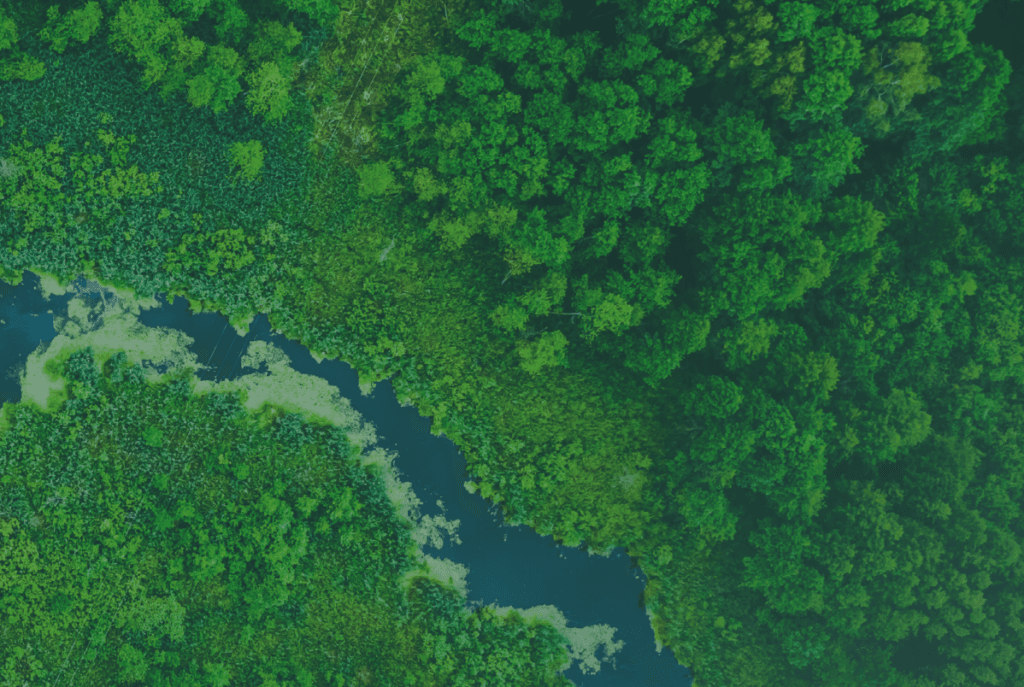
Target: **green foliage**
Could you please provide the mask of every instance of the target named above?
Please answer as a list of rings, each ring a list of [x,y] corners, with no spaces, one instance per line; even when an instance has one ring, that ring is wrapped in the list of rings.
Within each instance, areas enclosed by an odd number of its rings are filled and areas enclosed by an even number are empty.
[[[861,172],[853,162],[865,152],[866,146],[846,128],[841,126],[822,126],[807,142],[795,146],[793,150],[793,168],[800,170],[795,179],[808,197],[816,199],[825,198],[833,188],[839,186],[845,179],[847,174]]]
[[[1023,352],[1020,347],[1022,166],[1010,151],[1018,142],[1020,93],[1005,56],[967,39],[975,9],[961,3],[872,4],[615,2],[618,36],[574,32],[559,3],[398,3],[392,13],[301,0],[279,3],[293,12],[248,14],[236,3],[134,0],[106,4],[93,41],[77,40],[90,12],[0,14],[2,75],[0,265],[6,275],[31,267],[70,276],[89,269],[146,293],[171,290],[235,317],[271,310],[273,326],[318,351],[351,362],[369,381],[391,377],[396,389],[465,452],[475,487],[517,521],[571,544],[626,547],[649,576],[645,597],[658,637],[704,686],[1010,684],[1021,671],[1020,528]],[[53,637],[83,632],[99,684],[139,670],[138,649],[154,674],[181,665],[173,607],[210,609],[186,683],[340,684],[557,684],[557,677],[502,646],[524,646],[524,628],[462,618],[437,593],[410,626],[361,589],[298,588],[319,536],[337,535],[353,558],[390,570],[373,536],[392,508],[385,495],[353,481],[332,494],[274,484],[267,467],[212,444],[195,462],[210,479],[188,494],[169,468],[158,470],[152,493],[130,481],[119,511],[61,514],[80,518],[106,557],[141,566],[149,544],[123,534],[125,515],[151,496],[153,530],[174,542],[162,592],[126,587],[124,624],[106,641],[72,598],[105,593],[68,552],[57,569],[33,522],[34,486],[3,482],[2,557],[41,576],[67,574],[51,598],[18,584],[16,632],[50,632],[46,641],[15,641],[1,667],[17,685],[52,663]],[[46,456],[77,455],[103,395],[77,358],[63,443]],[[156,459],[180,443],[169,417],[192,418],[176,405],[164,419],[142,416],[129,432],[135,452],[117,461]],[[318,460],[319,436],[282,417],[267,438],[281,461]],[[265,484],[221,530],[202,541],[200,519],[223,498],[225,484]],[[305,613],[309,651],[275,663],[273,631]],[[219,430],[247,416],[236,400],[213,394],[202,408]],[[69,490],[103,485],[101,473],[81,469]],[[226,184],[232,168],[257,170],[258,183]],[[144,387],[139,373],[110,371],[124,389]],[[317,666],[339,646],[349,648],[328,675]],[[330,570],[356,580],[346,556],[336,556]],[[238,76],[246,77],[248,108],[235,104]],[[32,456],[39,439],[7,433]],[[240,644],[268,661],[255,665],[234,652]],[[907,667],[909,654],[934,656],[920,669]]]
[[[294,105],[289,92],[291,81],[286,74],[282,73],[280,66],[274,62],[262,62],[259,68],[251,73],[246,77],[249,84],[249,89],[246,101],[253,115],[265,115],[267,122],[273,122],[278,121],[285,117]],[[230,98],[240,91],[242,87],[238,86],[231,89]]]
[[[501,304],[491,314],[491,319],[495,325],[504,330],[511,331],[524,331],[529,317],[529,312],[524,308],[515,304]]]
[[[264,151],[261,141],[253,140],[245,143],[239,142],[234,143],[229,149],[229,159],[233,167],[237,166],[241,169],[237,174],[241,177],[251,181],[256,179],[263,166],[264,158]]]
[[[814,25],[822,11],[810,4],[802,2],[784,2],[779,4],[779,8],[777,14],[781,29],[778,35],[778,40],[786,42],[802,38],[810,38],[813,33]]]
[[[229,104],[242,89],[237,80],[242,71],[239,60],[239,56],[231,47],[211,46],[206,53],[206,65],[202,72],[187,81],[188,88],[188,101],[195,107],[203,107],[209,105],[214,113],[223,112]],[[262,89],[256,89],[257,97],[262,93]],[[266,110],[254,110],[255,114]],[[255,97],[250,93],[250,98]]]
[[[380,477],[357,460],[359,450],[339,429],[307,425],[299,414],[282,414],[273,428],[262,428],[256,414],[234,410],[238,399],[220,394],[197,396],[187,390],[191,369],[164,383],[146,382],[142,369],[117,352],[100,370],[90,348],[72,352],[62,364],[63,379],[74,389],[73,399],[51,413],[15,406],[13,424],[0,433],[0,586],[5,598],[0,617],[6,635],[0,658],[5,680],[32,684],[49,675],[42,667],[62,664],[82,684],[187,684],[222,686],[233,682],[326,685],[338,674],[344,681],[369,674],[392,684],[449,685],[481,680],[504,685],[568,685],[558,673],[564,664],[566,641],[548,624],[495,616],[488,608],[466,613],[463,599],[418,576],[407,593],[398,580],[414,568],[408,531],[390,503]],[[267,650],[286,637],[298,639],[287,660]],[[85,649],[68,655],[65,640],[70,635],[86,639]],[[165,450],[139,452],[138,444]],[[59,430],[74,422],[72,434]]]
[[[359,191],[362,198],[385,195],[393,191],[396,187],[394,175],[386,162],[382,161],[361,167],[357,171],[360,181]]]
[[[641,337],[632,337],[622,336],[612,350],[625,352],[625,367],[644,375],[643,380],[648,386],[656,387],[677,368],[686,356],[703,349],[710,329],[710,322],[708,318],[684,306],[669,312],[662,319],[663,331],[652,333],[643,333]]]
[[[750,320],[743,320],[723,334],[724,338],[722,346],[727,369],[734,370],[749,364],[766,355],[769,349],[772,338],[778,333],[779,329],[775,322],[761,318],[755,322]]]
[[[51,44],[51,49],[59,54],[63,54],[70,40],[80,43],[86,43],[96,33],[102,20],[102,13],[98,2],[92,0],[80,8],[72,11],[61,19],[59,7],[54,5],[47,9],[47,25],[39,34],[42,40]]]
[[[292,243],[293,231],[265,231],[275,216],[278,228],[290,225],[286,218],[302,209],[297,200],[310,181],[301,131],[280,126],[264,130],[240,119],[226,126],[188,118],[189,105],[139,93],[137,73],[119,61],[106,59],[107,71],[98,82],[89,74],[98,55],[110,55],[102,25],[100,38],[76,49],[79,57],[52,65],[42,89],[30,93],[5,90],[9,98],[3,107],[7,123],[0,144],[7,172],[0,180],[4,205],[13,210],[0,221],[0,232],[9,252],[5,262],[40,265],[57,274],[103,265],[109,277],[147,289],[177,289],[187,266],[195,267],[191,274],[211,278],[201,296],[192,281],[193,294],[209,304],[234,302],[233,308],[247,307],[227,294],[213,277],[231,270],[266,310],[279,303],[278,285],[267,278],[278,270],[272,263]],[[264,168],[256,174],[260,184],[237,184],[228,174],[232,148],[248,157],[240,164],[254,170],[258,149],[263,149]],[[84,108],[76,121],[100,123],[67,132],[64,108]],[[190,253],[181,261],[167,260],[168,251],[203,243],[198,255]],[[196,197],[224,200],[217,211],[197,213]],[[28,124],[44,136],[38,149],[20,132]],[[153,271],[153,267],[164,265],[181,267],[178,273]],[[46,231],[43,240],[30,245],[27,239]],[[60,193],[50,192],[54,182],[63,186]],[[202,213],[204,227],[193,218]],[[109,86],[97,92],[96,82]],[[241,227],[262,227],[255,232]]]
[[[289,53],[302,42],[302,33],[291,23],[286,27],[276,20],[267,20],[259,23],[256,33],[245,50],[252,61],[258,62],[278,56]]]
[[[734,104],[728,103],[720,108],[713,122],[707,130],[707,142],[704,147],[715,154],[710,167],[716,171],[715,186],[724,187],[736,185],[741,191],[747,188],[769,190],[789,175],[790,165],[776,158],[774,147],[769,134],[751,111],[740,111]],[[767,186],[760,183],[761,178],[760,169],[766,170]],[[733,178],[731,171],[737,168],[743,172],[738,180]],[[764,165],[754,165],[763,161]]]
[[[517,351],[521,359],[521,367],[531,375],[537,375],[543,368],[555,365],[566,366],[566,356],[564,350],[568,343],[568,339],[558,330],[554,332],[544,332],[537,341],[529,342],[521,342],[517,347]]]
[[[163,268],[170,274],[182,278],[195,268],[204,267],[207,275],[214,276],[218,273],[222,265],[229,271],[236,271],[254,263],[256,259],[250,247],[257,241],[255,237],[246,235],[239,227],[231,229],[222,229],[212,232],[184,235],[181,242],[174,250],[167,253],[167,260]],[[196,215],[196,222],[201,223],[203,217]],[[198,250],[193,246],[205,247],[207,251]]]
[[[725,311],[739,318],[747,318],[766,308],[784,309],[799,301],[807,291],[822,286],[829,273],[830,267],[822,242],[805,229],[820,217],[820,205],[802,200],[788,188],[783,194],[762,197],[758,194],[744,193],[727,206],[719,206],[712,209],[715,218],[703,219],[699,225],[707,248],[700,258],[715,265],[715,271],[720,275],[714,289],[709,288],[702,291],[707,310],[714,315]]]
[[[109,23],[110,32],[108,43],[119,53],[129,53],[146,67],[141,80],[147,88],[158,82],[169,68],[169,60],[162,53],[175,42],[183,37],[182,22],[168,14],[166,9],[156,0],[132,0],[121,4]]]
[[[17,24],[13,18],[7,15],[4,9],[0,7],[0,80],[7,81],[15,79],[30,81],[36,80],[42,77],[46,69],[45,63],[38,59],[32,57],[18,48],[17,44],[21,38]]]
[[[892,110],[891,114],[893,118],[904,113],[914,95],[926,93],[942,85],[939,78],[927,73],[930,61],[927,48],[916,42],[901,42],[892,50],[886,43],[872,48],[868,53],[862,69],[864,75],[870,76],[871,81],[861,86],[857,96],[864,104],[867,121],[873,125],[879,134],[884,134],[892,127],[891,119],[884,116]],[[899,71],[885,71],[895,65]],[[914,112],[910,109],[909,114],[914,117]]]

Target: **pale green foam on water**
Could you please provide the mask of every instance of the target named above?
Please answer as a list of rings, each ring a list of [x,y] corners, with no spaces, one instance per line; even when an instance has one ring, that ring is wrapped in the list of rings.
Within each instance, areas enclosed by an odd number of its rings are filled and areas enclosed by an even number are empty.
[[[615,654],[623,648],[626,642],[612,639],[617,629],[607,624],[599,624],[576,628],[569,628],[565,617],[557,607],[550,605],[542,605],[524,609],[490,605],[501,617],[511,611],[514,611],[526,620],[540,620],[549,622],[568,640],[569,664],[576,663],[583,674],[594,674],[600,671],[602,663],[611,662],[613,670],[615,666]],[[596,656],[598,648],[603,648],[603,657]]]
[[[424,553],[426,547],[442,548],[445,533],[457,545],[459,520],[449,521],[443,516],[420,516],[420,501],[409,482],[403,482],[393,464],[396,454],[378,446],[374,425],[364,420],[337,388],[322,378],[297,372],[285,352],[265,341],[250,341],[240,356],[241,369],[253,370],[233,380],[210,381],[193,378],[195,394],[238,391],[247,409],[258,415],[265,427],[275,415],[287,412],[301,413],[309,423],[338,425],[361,450],[362,465],[374,466],[399,517],[412,524],[410,533],[420,565],[404,577],[404,584],[416,576],[425,576],[457,591],[466,598],[468,566]],[[132,363],[142,366],[151,382],[186,366],[194,371],[211,369],[188,350],[194,339],[172,328],[144,326],[139,320],[141,311],[161,306],[157,300],[92,279],[81,289],[63,283],[53,275],[40,274],[44,298],[74,292],[79,296],[68,301],[68,317],[54,316],[55,339],[42,344],[30,355],[21,373],[22,403],[30,403],[49,413],[59,409],[68,396],[59,369],[73,351],[91,346],[99,366],[120,350]],[[564,615],[553,605],[514,610],[524,618],[549,621],[567,639],[570,658],[586,675],[599,672],[602,662],[612,661],[625,642],[612,640],[616,629],[604,624],[568,629]],[[372,384],[360,381],[361,393],[372,392]],[[490,606],[501,616],[512,608]],[[245,334],[249,327],[236,328],[236,333]],[[99,299],[85,298],[85,294],[99,294]],[[603,646],[603,659],[595,654]],[[6,425],[0,415],[0,432]]]
[[[139,320],[141,311],[161,306],[155,298],[141,297],[127,289],[116,289],[97,280],[89,280],[83,289],[63,283],[53,275],[40,274],[40,288],[45,298],[72,293],[78,294],[69,300],[67,317],[54,316],[55,339],[40,344],[20,371],[22,401],[50,413],[60,408],[67,396],[59,365],[74,351],[91,345],[99,366],[119,351],[124,351],[128,360],[143,367],[150,382],[186,366],[194,371],[211,369],[188,350],[195,340],[174,328],[144,326]],[[438,547],[442,530],[454,537],[459,521],[450,522],[439,516],[420,519],[418,507],[421,503],[413,491],[411,483],[401,481],[393,464],[396,454],[374,446],[378,439],[374,426],[353,409],[350,400],[341,396],[339,389],[322,378],[294,371],[286,353],[266,341],[251,341],[239,356],[242,369],[251,371],[233,380],[212,381],[192,379],[195,394],[239,391],[245,406],[268,422],[274,413],[298,412],[313,424],[329,424],[342,428],[350,440],[362,449],[361,464],[376,466],[389,497],[401,517],[414,523],[413,540]],[[86,294],[98,294],[100,298],[87,298]]]

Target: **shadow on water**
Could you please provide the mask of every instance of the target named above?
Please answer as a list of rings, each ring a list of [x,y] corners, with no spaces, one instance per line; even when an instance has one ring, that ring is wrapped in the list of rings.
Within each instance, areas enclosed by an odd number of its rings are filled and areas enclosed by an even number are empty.
[[[302,345],[272,331],[266,315],[256,317],[245,336],[239,336],[221,315],[214,313],[191,314],[186,299],[177,297],[170,304],[162,294],[155,296],[161,307],[140,311],[139,322],[147,327],[169,328],[183,333],[193,340],[188,349],[208,368],[197,371],[199,379],[234,379],[242,375],[240,361],[250,342],[265,341],[282,350],[298,373],[320,377],[336,388],[377,432],[378,446],[397,453],[394,465],[421,501],[420,516],[440,516],[458,522],[458,545],[446,538],[438,556],[469,567],[467,580],[469,605],[489,604],[520,609],[549,605],[557,607],[566,617],[568,629],[605,624],[615,629],[613,640],[626,643],[596,674],[584,674],[576,663],[564,674],[576,684],[588,687],[689,687],[691,680],[689,669],[678,665],[668,650],[656,652],[653,632],[644,609],[637,603],[647,579],[621,548],[605,558],[555,544],[551,536],[541,537],[526,527],[505,525],[499,509],[491,507],[482,497],[465,491],[466,461],[449,438],[430,434],[430,419],[421,417],[413,406],[401,406],[389,381],[380,382],[369,396],[361,395],[356,370],[336,359],[317,362]],[[20,375],[30,354],[55,338],[54,318],[65,319],[71,298],[112,299],[112,294],[81,277],[73,284],[80,292],[43,298],[39,276],[28,273],[17,288],[0,281],[0,401],[20,401]],[[99,324],[103,310],[94,307],[91,323]],[[151,367],[162,374],[168,369],[155,364]],[[603,647],[596,651],[597,658],[604,658]]]

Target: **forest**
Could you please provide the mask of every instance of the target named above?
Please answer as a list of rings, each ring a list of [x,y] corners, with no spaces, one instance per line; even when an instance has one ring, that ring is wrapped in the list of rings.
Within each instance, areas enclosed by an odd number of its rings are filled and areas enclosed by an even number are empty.
[[[360,450],[338,427],[309,425],[298,415],[267,407],[259,414],[248,413],[239,394],[192,393],[190,368],[154,384],[120,351],[100,363],[90,347],[75,351],[53,366],[70,390],[47,411],[20,404],[5,413],[5,430],[0,437],[0,500],[6,515],[0,523],[0,587],[3,591],[3,684],[144,685],[163,687],[386,684],[428,686],[490,684],[563,686],[570,683],[556,674],[567,653],[549,624],[526,623],[513,612],[500,620],[487,608],[464,614],[459,596],[426,578],[407,525],[397,515],[374,466],[359,465]]]
[[[507,520],[598,553],[624,546],[649,579],[644,597],[657,637],[704,687],[939,687],[1024,686],[1024,413],[1016,400],[1024,382],[1021,323],[1024,294],[1024,79],[1001,51],[969,35],[986,3],[967,0],[796,1],[569,0],[109,0],[0,2],[0,277],[15,282],[24,270],[92,277],[142,293],[178,294],[241,323],[257,312],[312,351],[350,363],[368,383],[386,379],[465,454],[471,489],[500,506]],[[44,424],[91,413],[89,397],[116,393],[82,358],[63,415],[23,417],[29,430],[0,437],[3,615],[18,619],[26,647],[4,641],[4,680],[44,684],[28,647],[59,640],[63,619],[32,620],[21,594],[46,594],[49,608],[69,608],[61,581],[18,582],[44,539],[27,525],[33,517],[59,518],[32,484],[48,459],[79,454],[81,443],[51,447]],[[130,672],[175,636],[174,607],[166,605],[154,647],[128,626],[101,666],[148,684],[228,684],[223,672],[171,671],[182,683]],[[532,667],[534,684],[555,684],[550,634],[523,640],[514,622],[499,639],[516,650],[466,649]],[[362,684],[520,684],[459,667],[424,678],[376,663]],[[274,678],[269,657],[264,684],[330,684],[307,663]],[[386,639],[418,647],[438,629],[405,619]],[[426,616],[461,618],[457,636],[485,637],[487,621],[438,610]],[[168,432],[188,418],[187,401],[160,400]],[[196,465],[211,476],[223,474],[212,446]],[[65,518],[102,543],[102,521]],[[400,538],[382,559],[397,561],[381,575],[402,575]],[[266,429],[239,425],[237,441],[264,442]],[[94,446],[110,445],[148,431],[139,425],[119,438],[95,436]],[[112,400],[103,404],[110,422],[126,409]],[[315,464],[323,455],[311,450],[292,459]],[[337,531],[362,531],[362,514]],[[330,499],[345,485],[319,481]],[[255,619],[266,600],[248,599]]]

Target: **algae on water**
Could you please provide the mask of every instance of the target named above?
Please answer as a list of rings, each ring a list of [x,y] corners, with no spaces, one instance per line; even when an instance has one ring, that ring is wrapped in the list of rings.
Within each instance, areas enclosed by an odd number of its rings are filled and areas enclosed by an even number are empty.
[[[442,548],[445,534],[455,544],[462,544],[458,534],[459,520],[450,521],[442,516],[422,516],[419,509],[421,502],[409,482],[403,482],[393,464],[396,454],[375,445],[378,439],[374,426],[353,409],[350,401],[324,379],[295,371],[287,354],[266,341],[249,341],[239,354],[240,369],[249,371],[232,380],[211,381],[194,379],[194,393],[239,391],[246,408],[257,414],[268,410],[301,413],[309,423],[338,425],[361,450],[362,464],[376,466],[390,500],[402,518],[413,524],[411,534],[419,552],[421,567],[405,575],[405,580],[423,574],[467,596],[468,566],[422,552],[426,547]],[[188,349],[195,340],[174,328],[144,326],[139,320],[141,311],[161,306],[155,298],[140,297],[129,290],[119,290],[91,279],[84,287],[64,286],[53,276],[41,275],[41,287],[46,297],[75,293],[68,302],[67,317],[54,317],[55,338],[31,353],[21,373],[22,400],[52,413],[68,398],[59,369],[72,352],[90,345],[99,365],[121,350],[131,362],[142,366],[150,382],[186,367],[195,371],[211,369]],[[546,605],[515,611],[525,618],[549,621],[569,642],[570,664],[575,662],[586,675],[598,672],[603,662],[612,661],[625,642],[612,640],[616,629],[604,624],[569,629],[564,616],[555,606]],[[500,615],[507,613],[511,607],[490,606]],[[603,658],[596,653],[603,648]]]

